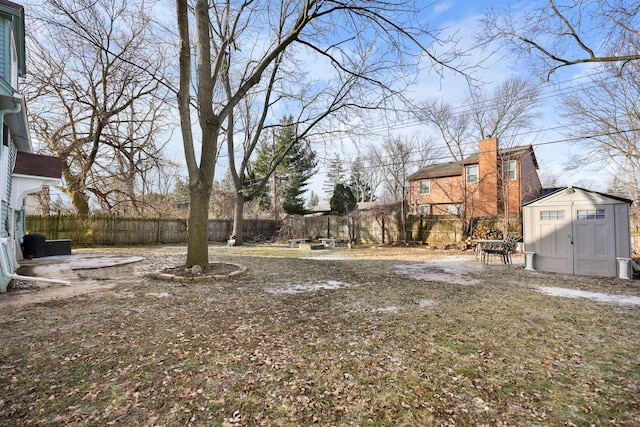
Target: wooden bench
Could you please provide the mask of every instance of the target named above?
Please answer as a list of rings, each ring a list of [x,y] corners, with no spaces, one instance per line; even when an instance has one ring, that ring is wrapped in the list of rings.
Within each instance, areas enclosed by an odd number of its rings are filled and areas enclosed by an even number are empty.
[[[319,238],[320,241],[325,247],[330,248],[335,248],[335,246],[336,240],[333,238]]]
[[[291,249],[292,248],[299,248],[300,246],[300,244],[304,244],[308,242],[310,240],[307,238],[302,238],[298,239],[290,239],[289,241]]]

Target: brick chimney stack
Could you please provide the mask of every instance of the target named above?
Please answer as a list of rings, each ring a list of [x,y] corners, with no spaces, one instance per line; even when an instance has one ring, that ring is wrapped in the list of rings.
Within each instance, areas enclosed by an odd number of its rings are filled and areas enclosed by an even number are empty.
[[[487,138],[479,142],[479,165],[478,169],[479,181],[479,189],[484,206],[481,209],[488,215],[497,215],[498,211],[498,174],[501,169],[498,164],[498,138]]]

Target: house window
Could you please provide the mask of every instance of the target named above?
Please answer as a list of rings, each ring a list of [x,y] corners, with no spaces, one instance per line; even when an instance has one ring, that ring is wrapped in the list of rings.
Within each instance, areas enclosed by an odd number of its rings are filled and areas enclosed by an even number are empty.
[[[506,180],[516,180],[517,177],[516,172],[516,160],[506,160],[503,165],[504,168],[503,173],[503,179]]]
[[[564,220],[564,211],[559,210],[561,211],[541,211],[540,214],[540,219],[546,221],[555,221]]]
[[[460,205],[455,205],[453,206],[449,206],[448,209],[448,213],[451,215],[460,215],[462,211],[462,206]]]
[[[604,220],[605,218],[605,210],[603,209],[594,209],[590,210],[577,210],[577,219],[596,220]]]
[[[469,184],[478,183],[478,165],[470,165],[466,166],[466,182]]]
[[[431,184],[430,179],[421,179],[420,182],[419,194],[422,195],[426,195],[430,194],[430,192]]]
[[[430,215],[430,205],[428,204],[424,205],[420,205],[420,215]]]

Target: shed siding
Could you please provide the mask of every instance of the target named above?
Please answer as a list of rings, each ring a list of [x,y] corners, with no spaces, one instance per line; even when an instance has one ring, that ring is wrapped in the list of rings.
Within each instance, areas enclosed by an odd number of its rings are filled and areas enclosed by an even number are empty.
[[[627,204],[621,203],[614,205],[615,211],[615,232],[616,236],[629,236],[628,239],[620,238],[616,240],[616,256],[623,258],[631,258],[632,251],[631,250],[631,234],[630,211],[630,206]]]

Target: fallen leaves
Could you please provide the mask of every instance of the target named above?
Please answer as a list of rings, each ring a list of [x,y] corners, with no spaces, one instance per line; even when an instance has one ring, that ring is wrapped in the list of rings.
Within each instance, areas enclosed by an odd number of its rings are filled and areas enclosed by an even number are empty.
[[[297,260],[260,257],[224,258],[249,267],[247,274],[238,280],[185,286],[136,279],[119,285],[118,292],[138,296],[124,299],[115,294],[91,295],[80,301],[35,305],[20,314],[21,322],[3,323],[0,335],[0,423],[44,425],[278,425],[547,425],[630,424],[639,412],[640,369],[636,362],[639,343],[638,312],[612,313],[608,307],[579,301],[564,302],[530,291],[540,276],[524,276],[518,269],[492,270],[473,287],[394,276],[392,260],[331,261]],[[293,277],[298,284],[332,281],[359,285],[289,294],[271,294],[265,289],[290,285]],[[438,301],[425,311],[415,301]],[[148,298],[168,292],[173,298]],[[394,312],[376,310],[392,306],[400,308]]]

